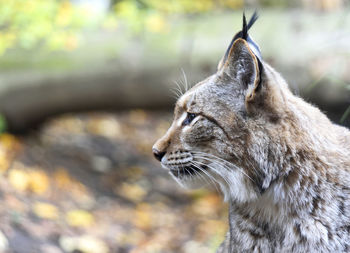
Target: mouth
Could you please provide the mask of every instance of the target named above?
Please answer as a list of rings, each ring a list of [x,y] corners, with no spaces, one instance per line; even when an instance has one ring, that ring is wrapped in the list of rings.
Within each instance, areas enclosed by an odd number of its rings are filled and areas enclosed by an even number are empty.
[[[195,165],[190,165],[175,169],[170,169],[170,173],[176,177],[180,177],[191,176],[195,176],[199,173],[202,173],[206,168],[194,166]]]

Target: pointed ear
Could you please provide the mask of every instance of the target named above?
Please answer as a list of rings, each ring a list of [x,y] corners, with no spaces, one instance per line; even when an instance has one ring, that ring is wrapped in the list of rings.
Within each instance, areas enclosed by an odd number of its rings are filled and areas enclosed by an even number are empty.
[[[227,58],[225,62],[220,61],[218,71],[229,76],[232,80],[235,83],[245,90],[246,98],[246,102],[252,102],[255,98],[261,87],[261,83],[262,65],[259,59],[255,55],[245,40],[240,38],[235,40],[230,49]]]

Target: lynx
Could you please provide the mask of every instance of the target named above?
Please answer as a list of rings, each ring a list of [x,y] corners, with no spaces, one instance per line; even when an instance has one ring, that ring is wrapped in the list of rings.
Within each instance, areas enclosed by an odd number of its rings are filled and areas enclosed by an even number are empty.
[[[194,86],[179,98],[175,107],[173,122],[166,134],[155,143],[152,150],[155,156],[179,184],[186,187],[201,187],[208,181],[214,181],[222,192],[225,200],[229,202],[229,229],[226,238],[217,252],[350,252],[350,130],[332,123],[319,109],[292,94],[284,79],[262,59],[259,47],[247,33],[257,18],[255,13],[247,25],[243,15],[243,29],[235,35],[217,68],[217,72]]]

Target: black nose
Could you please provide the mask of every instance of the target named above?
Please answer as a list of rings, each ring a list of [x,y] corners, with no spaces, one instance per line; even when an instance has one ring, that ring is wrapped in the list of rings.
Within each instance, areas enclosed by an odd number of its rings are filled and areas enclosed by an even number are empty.
[[[166,152],[161,152],[158,150],[154,148],[152,150],[154,155],[157,160],[161,161],[162,157],[164,156]]]

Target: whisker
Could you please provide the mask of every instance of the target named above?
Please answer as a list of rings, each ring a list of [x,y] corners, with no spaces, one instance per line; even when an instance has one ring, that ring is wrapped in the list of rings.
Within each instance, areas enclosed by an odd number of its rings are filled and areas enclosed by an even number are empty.
[[[177,90],[174,88],[170,88],[171,93],[172,91],[173,96],[172,97],[177,100],[181,95],[182,94],[179,94],[178,90]]]
[[[191,151],[191,153],[200,154],[204,155],[205,156],[212,157],[216,159],[226,163],[231,164],[234,166],[237,166],[235,165],[229,161],[226,160],[217,156],[212,154],[199,151]]]
[[[183,69],[182,67],[181,69],[183,76],[185,84],[185,92],[188,91],[189,88],[187,78],[184,70]]]
[[[198,151],[191,151],[191,153],[195,154],[204,155],[204,156],[209,158],[210,157],[214,158],[215,159],[219,160],[234,167],[234,168],[238,168],[238,169],[243,171],[242,168],[239,167],[234,164],[233,163],[221,158],[216,156],[212,154],[207,153]],[[250,165],[257,174],[258,172],[254,165],[253,165],[250,161],[248,165]]]
[[[185,169],[183,163],[182,165],[181,163],[181,166],[182,170],[183,170],[188,171],[186,170]],[[185,177],[185,175],[182,175],[181,179]]]
[[[222,177],[228,186],[231,184],[227,181],[227,179],[222,175],[221,175],[220,171],[219,171],[215,168],[213,166],[209,165],[196,161],[198,163],[206,166],[212,170],[218,175]],[[219,165],[220,167],[220,164]]]
[[[232,167],[238,170],[243,174],[249,178],[249,179],[253,181],[251,177],[244,172],[243,169],[231,163],[229,163]],[[233,168],[231,168],[227,165],[219,161],[213,161],[216,163],[220,166],[221,166],[225,169],[227,170],[231,169]],[[197,157],[205,160],[211,161],[214,162],[209,158],[205,157],[201,157],[199,156]]]
[[[204,180],[202,181],[206,182],[204,183],[210,185],[210,181],[206,180],[208,179],[202,175],[200,175],[202,174],[196,171],[194,171],[195,173],[195,175],[197,175],[202,179]],[[199,170],[201,170],[201,169],[197,167],[197,165],[192,162],[190,163],[192,167],[193,166]]]
[[[184,93],[182,86],[176,81],[172,81],[174,82],[175,85],[176,83],[176,89],[179,94],[180,94],[179,97],[183,95]]]
[[[201,167],[197,161],[193,161],[190,163],[206,175],[210,179],[214,186],[217,192],[220,192],[218,188],[217,187],[217,183],[218,183],[215,178],[208,173],[203,169]]]
[[[191,172],[192,171],[185,168],[187,167],[184,168],[185,172],[186,173],[190,174],[190,178],[192,181],[193,176]]]
[[[220,161],[213,161],[215,162],[222,167],[227,170],[233,168],[230,168],[227,164],[231,165],[234,168],[238,170],[244,175],[248,178],[253,182],[255,181],[247,174],[243,170],[243,169],[223,159],[220,160],[224,161],[222,162]],[[213,159],[218,159],[220,158],[215,157],[211,158],[203,156],[194,156],[197,158],[209,161],[209,162],[213,162],[212,158]],[[224,162],[225,162],[226,163],[222,163]]]
[[[176,84],[176,87],[171,88],[176,92],[176,93],[178,97],[180,97],[184,94],[183,93],[181,86],[175,81],[174,80],[174,84]]]

